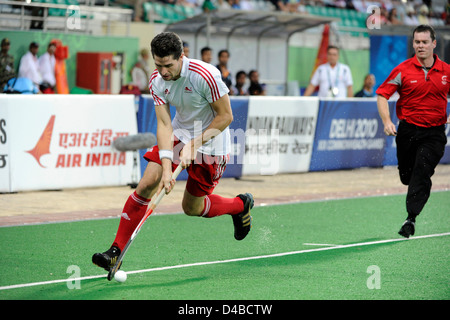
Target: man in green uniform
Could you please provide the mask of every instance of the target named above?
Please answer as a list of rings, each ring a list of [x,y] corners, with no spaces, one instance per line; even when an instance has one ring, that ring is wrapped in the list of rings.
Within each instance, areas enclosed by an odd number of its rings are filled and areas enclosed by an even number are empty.
[[[4,38],[1,42],[0,61],[0,93],[3,92],[3,89],[8,80],[15,77],[16,75],[14,68],[14,58],[12,55],[8,54],[8,52],[10,48],[10,42],[8,38]]]

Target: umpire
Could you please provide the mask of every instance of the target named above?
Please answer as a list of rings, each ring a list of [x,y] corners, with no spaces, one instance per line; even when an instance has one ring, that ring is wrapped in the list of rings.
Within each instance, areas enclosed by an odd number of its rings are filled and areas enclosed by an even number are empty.
[[[395,67],[389,76],[377,90],[377,104],[379,113],[384,125],[385,135],[396,136],[398,167],[401,182],[408,186],[406,200],[407,218],[400,229],[399,234],[407,238],[414,234],[416,220],[429,198],[432,184],[431,179],[435,169],[443,155],[447,139],[445,132],[445,124],[450,122],[446,115],[447,97],[450,91],[450,66],[438,58],[434,51],[436,44],[436,35],[434,29],[428,25],[420,25],[413,30],[413,47],[415,52],[414,56]],[[399,120],[398,131],[391,119],[387,100],[396,92],[400,94],[396,106],[396,112]]]

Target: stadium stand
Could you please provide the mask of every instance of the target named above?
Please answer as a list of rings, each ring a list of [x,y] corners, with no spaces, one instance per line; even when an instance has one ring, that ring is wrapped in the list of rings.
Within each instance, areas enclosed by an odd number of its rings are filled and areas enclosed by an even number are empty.
[[[424,18],[430,25],[441,26],[450,23],[448,4],[443,0],[436,0],[425,10],[425,2],[419,1],[410,1],[406,2],[394,0],[390,1],[362,1],[358,0],[344,1],[298,0],[292,7],[279,5],[287,1],[277,0],[193,0],[188,2],[184,0],[154,0],[143,2],[144,22],[170,24],[200,14],[205,3],[217,10],[230,9],[236,10],[269,11],[282,10],[293,14],[298,13],[337,18],[342,19],[336,26],[346,28],[366,28],[367,11],[371,4],[382,8],[382,15],[393,8],[397,8],[399,21],[403,23],[407,11],[413,11],[417,18],[422,10],[429,13]],[[67,6],[83,6],[81,18],[87,18],[86,11],[91,13],[90,19],[98,19],[98,13],[103,12],[108,15],[107,19],[118,19],[110,16],[110,9],[127,9],[133,11],[132,6],[117,3],[113,0],[32,0],[21,2],[15,1],[14,6],[10,1],[0,0],[0,15],[11,20],[13,15],[21,17],[31,15],[32,10],[36,16],[36,7],[30,7],[30,3],[35,5],[42,4],[39,16],[44,17],[64,17],[68,16]],[[382,24],[391,24],[387,19],[382,19]],[[8,27],[8,23],[3,21],[0,27]],[[11,29],[18,24],[11,23]],[[21,29],[27,29],[26,26],[21,25]],[[21,19],[27,21],[29,18]],[[24,7],[23,11],[20,6]]]

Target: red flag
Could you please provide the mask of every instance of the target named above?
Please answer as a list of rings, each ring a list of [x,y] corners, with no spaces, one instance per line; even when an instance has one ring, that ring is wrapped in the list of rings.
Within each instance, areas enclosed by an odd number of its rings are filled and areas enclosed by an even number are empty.
[[[311,76],[313,75],[318,66],[327,62],[327,49],[329,45],[329,25],[325,23],[323,31],[321,43],[317,55],[314,67],[312,71]]]
[[[323,31],[321,43],[318,51],[314,67],[310,77],[311,79],[318,66],[327,62],[327,49],[329,45],[329,25],[325,23]],[[314,91],[317,91],[319,88],[319,86],[317,86]]]

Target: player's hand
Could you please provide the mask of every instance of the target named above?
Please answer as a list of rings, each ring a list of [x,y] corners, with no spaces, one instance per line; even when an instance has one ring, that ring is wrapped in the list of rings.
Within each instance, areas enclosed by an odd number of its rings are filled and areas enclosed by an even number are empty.
[[[183,168],[184,169],[188,167],[195,160],[197,152],[193,142],[190,143],[185,145],[180,153],[180,162]]]
[[[391,122],[386,124],[385,123],[384,132],[387,136],[395,136],[397,135],[397,131],[395,125]]]
[[[172,179],[172,172],[163,172],[163,174],[160,183],[159,182],[158,195],[164,188],[164,192],[168,195],[175,185],[175,181],[176,180]]]
[[[167,169],[169,170],[163,170],[162,176],[160,182],[157,193],[158,195],[164,188],[164,191],[166,195],[170,193],[172,190],[175,184],[175,180],[173,179],[172,178],[172,174],[171,170]]]

